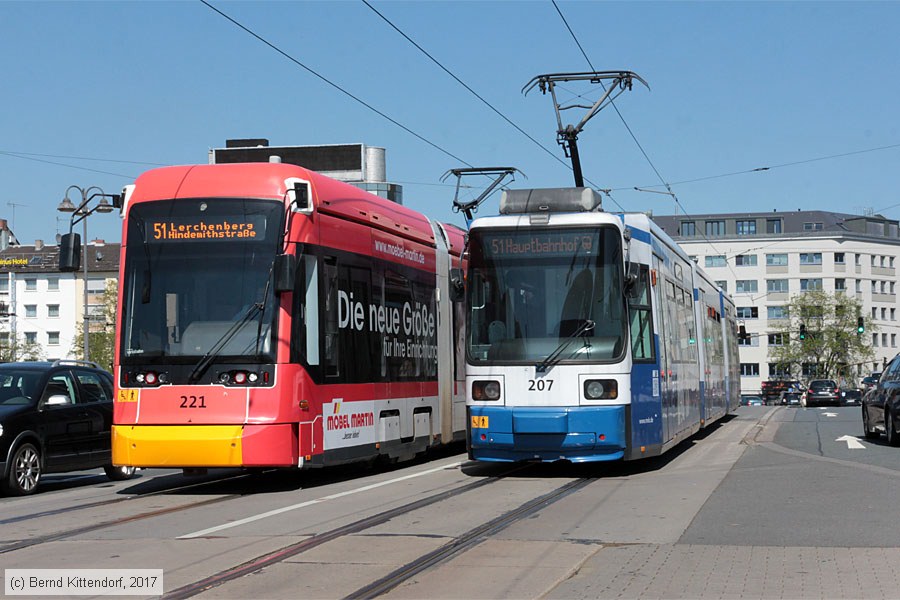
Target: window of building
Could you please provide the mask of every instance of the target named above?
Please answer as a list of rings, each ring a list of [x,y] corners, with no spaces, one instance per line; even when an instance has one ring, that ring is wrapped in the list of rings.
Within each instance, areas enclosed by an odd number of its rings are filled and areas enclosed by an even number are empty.
[[[736,220],[736,231],[737,235],[756,235],[756,220]]]
[[[25,305],[25,318],[37,318],[37,305]]]
[[[838,291],[842,291],[846,290],[845,279],[838,278],[836,279],[835,280],[835,290]]]
[[[874,333],[872,335],[872,343],[873,347],[877,347],[878,345],[878,334]]]
[[[772,293],[787,293],[789,290],[789,279],[770,279],[766,280],[767,284],[767,292]]]
[[[896,319],[896,309],[894,308],[890,308],[890,319],[891,321],[895,321]]]
[[[714,255],[710,256],[705,256],[705,265],[707,268],[716,267],[723,267],[727,266],[726,259],[724,255]]]
[[[785,342],[785,333],[772,333],[768,335],[768,345],[773,346],[783,346]]]
[[[694,221],[681,221],[681,235],[685,237],[692,237],[696,236],[696,226]]]
[[[888,334],[886,333],[882,333],[881,336],[882,347],[887,347],[888,343]]]
[[[870,317],[874,320],[877,319],[877,309],[876,307],[872,307],[871,310],[872,316]]]
[[[845,254],[843,253],[834,253],[834,263],[837,264],[844,264],[845,262]]]
[[[770,377],[775,378],[781,377],[782,378],[786,378],[790,377],[791,373],[789,364],[781,363],[768,363]]]
[[[37,291],[37,279],[29,277],[30,278],[25,278],[25,287],[26,291]]]
[[[882,308],[880,309],[881,315],[881,320],[887,320],[887,310],[886,308]]]
[[[823,228],[823,222],[804,222],[803,225],[803,231],[821,231]]]
[[[788,311],[788,307],[783,305],[776,306],[767,306],[767,316],[769,320],[778,319],[787,319],[789,316]]]
[[[714,283],[718,286],[724,291],[727,292],[728,290],[727,283],[729,283],[725,280],[718,280]]]
[[[736,255],[735,260],[737,266],[757,266],[757,255],[753,254],[754,255]]]
[[[880,255],[880,265],[883,269],[886,265],[886,257],[882,255],[881,257]]]
[[[822,265],[822,253],[800,253],[800,265]]]
[[[748,347],[755,347],[759,345],[759,336],[751,336],[746,338],[738,338],[738,345]]]
[[[698,263],[698,257],[695,255],[689,255],[689,259],[693,262],[696,263]]]
[[[876,255],[871,255],[870,260],[871,258],[871,266],[875,268],[876,264],[877,259]]]
[[[105,292],[106,282],[105,278],[88,278],[88,292],[94,294],[99,294]]]
[[[887,289],[887,282],[885,281],[881,281],[880,284],[880,292],[883,294],[885,294]]]
[[[6,274],[0,274],[0,293],[9,293],[9,280]]]
[[[47,278],[48,287],[48,291],[59,291],[59,277],[52,276]]]
[[[819,378],[821,375],[821,371],[820,373],[821,366],[815,363],[803,363],[801,369],[802,375],[804,379],[808,379]]]
[[[758,307],[736,307],[736,314],[737,318],[742,319],[758,319]]]
[[[861,280],[857,280],[859,279],[855,280],[855,292],[857,293],[861,293],[861,288],[862,284]]]
[[[741,376],[759,376],[759,363],[740,363]]]
[[[889,256],[889,266],[890,268],[894,268],[894,263],[895,257],[891,256],[890,258]]]
[[[801,291],[807,291],[822,290],[822,278],[813,278],[811,279],[800,279],[800,287]]]
[[[24,334],[26,343],[34,344],[37,343],[37,332],[25,332]]]
[[[872,282],[871,280],[871,291],[873,294],[877,292],[877,282],[873,280]]]
[[[891,334],[891,347],[897,347],[897,334]]]
[[[60,339],[60,332],[50,331],[48,333],[48,345],[59,345]]]
[[[59,312],[60,304],[47,304],[48,313],[48,317],[55,318],[59,317]]]
[[[767,219],[766,224],[766,233],[773,234],[778,234],[782,233],[782,223],[781,219]]]
[[[766,254],[766,266],[788,266],[788,255],[783,253],[777,254]]]
[[[861,254],[857,254],[859,253],[855,254],[855,264],[856,266],[860,266],[861,264]]]
[[[719,236],[725,236],[725,220],[713,220],[705,222],[705,228],[706,236],[710,237]]]
[[[735,293],[756,293],[758,290],[758,280],[737,280],[735,286]]]
[[[889,283],[890,289],[889,287],[890,294],[894,294],[895,292],[895,281],[890,281]]]

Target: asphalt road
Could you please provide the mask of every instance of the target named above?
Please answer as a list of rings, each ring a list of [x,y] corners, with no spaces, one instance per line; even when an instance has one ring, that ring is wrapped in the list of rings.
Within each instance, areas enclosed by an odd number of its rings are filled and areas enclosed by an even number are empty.
[[[742,406],[737,415],[711,427],[663,457],[639,462],[589,466],[549,465],[516,467],[470,463],[455,453],[390,469],[349,468],[299,473],[214,472],[202,479],[186,479],[174,471],[146,470],[130,482],[107,482],[98,471],[51,477],[42,492],[30,498],[0,498],[0,558],[4,568],[163,568],[167,595],[209,578],[214,583],[173,597],[234,598],[345,598],[432,555],[447,554],[397,582],[384,596],[396,598],[822,598],[897,598],[900,582],[891,565],[900,562],[895,530],[897,485],[900,481],[900,449],[863,439],[859,407],[816,409]]]

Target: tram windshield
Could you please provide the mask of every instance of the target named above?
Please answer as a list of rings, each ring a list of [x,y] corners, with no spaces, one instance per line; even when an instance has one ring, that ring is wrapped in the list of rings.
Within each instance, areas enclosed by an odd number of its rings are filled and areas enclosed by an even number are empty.
[[[468,294],[467,298],[468,320],[467,358],[473,363],[540,363],[556,352],[553,362],[608,362],[620,360],[624,354],[626,334],[626,306],[623,291],[623,266],[621,236],[614,226],[588,228],[491,230],[475,228],[470,232]]]
[[[218,361],[273,361],[274,357],[274,334],[275,296],[271,284],[273,263],[283,228],[283,205],[276,201],[216,198],[150,202],[133,205],[128,214],[122,305],[120,311],[122,364],[193,363],[212,351]]]

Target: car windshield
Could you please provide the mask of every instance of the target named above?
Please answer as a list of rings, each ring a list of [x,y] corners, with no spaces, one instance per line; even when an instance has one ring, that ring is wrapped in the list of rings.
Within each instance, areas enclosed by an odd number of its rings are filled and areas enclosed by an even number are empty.
[[[811,389],[818,390],[828,388],[835,388],[836,386],[835,382],[830,380],[820,380],[816,381],[812,381],[810,385]]]
[[[30,404],[38,400],[36,391],[41,377],[41,373],[21,370],[5,370],[0,373],[0,405],[11,405]]]

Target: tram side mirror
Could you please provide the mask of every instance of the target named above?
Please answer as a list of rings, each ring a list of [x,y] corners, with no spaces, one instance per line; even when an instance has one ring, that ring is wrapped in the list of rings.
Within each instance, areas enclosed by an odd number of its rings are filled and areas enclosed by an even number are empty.
[[[464,277],[462,269],[456,268],[450,269],[450,298],[452,302],[459,302],[463,300],[465,294]]]
[[[293,187],[293,199],[294,210],[299,211],[306,211],[310,209],[309,186],[308,182],[295,181]]]
[[[628,263],[628,271],[625,276],[624,291],[629,298],[635,298],[640,296],[641,291],[639,286],[637,285],[640,279],[640,265],[636,263]]]
[[[62,272],[73,272],[78,270],[80,266],[81,248],[81,239],[79,234],[75,233],[69,233],[61,236],[59,244],[59,270]]]
[[[276,256],[274,266],[274,288],[276,293],[291,292],[294,290],[295,282],[295,275],[297,267],[296,256],[288,254],[280,254]]]

